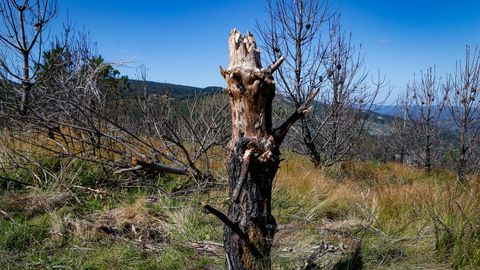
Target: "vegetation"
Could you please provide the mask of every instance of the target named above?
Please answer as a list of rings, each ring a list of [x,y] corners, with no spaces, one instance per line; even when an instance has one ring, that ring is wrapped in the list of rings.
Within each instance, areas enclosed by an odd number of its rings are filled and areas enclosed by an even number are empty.
[[[110,173],[105,174],[94,166],[75,161],[75,166],[52,168],[53,173],[67,175],[64,180],[72,184],[48,188],[12,187],[2,189],[0,199],[1,210],[10,216],[2,216],[0,231],[0,268],[5,269],[13,268],[30,269],[63,267],[69,269],[220,269],[224,266],[221,242],[223,230],[221,222],[201,210],[200,202],[206,200],[220,209],[226,208],[226,189],[204,193],[195,193],[185,196],[170,196],[165,193],[175,190],[175,180],[160,176],[154,179],[155,186],[142,181],[133,187],[117,186],[119,179]],[[319,230],[334,230],[362,239],[361,252],[365,269],[405,269],[422,267],[439,269],[460,268],[474,269],[480,266],[480,242],[478,202],[479,181],[471,181],[462,186],[457,185],[454,171],[443,170],[427,171],[396,163],[360,162],[347,162],[336,165],[323,172],[316,170],[301,156],[291,153],[284,153],[289,158],[281,164],[274,188],[273,211],[279,225],[279,237],[274,241],[273,255],[274,269],[294,269],[311,252],[311,248],[321,242]],[[22,178],[25,182],[33,184],[35,179]],[[93,185],[92,179],[105,179]],[[217,164],[216,170],[223,169],[221,164]],[[16,183],[3,181],[3,185]],[[11,176],[2,174],[2,179]]]

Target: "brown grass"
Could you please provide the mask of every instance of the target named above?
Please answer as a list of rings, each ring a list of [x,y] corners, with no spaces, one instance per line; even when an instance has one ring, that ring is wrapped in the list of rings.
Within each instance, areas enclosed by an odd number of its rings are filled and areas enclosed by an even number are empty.
[[[403,164],[391,163],[384,164],[372,162],[347,162],[322,171],[314,168],[302,157],[289,157],[282,165],[277,177],[274,193],[275,211],[281,222],[289,222],[300,223],[315,222],[322,226],[337,226],[336,222],[352,223],[356,226],[360,223],[363,229],[359,231],[364,240],[364,254],[367,267],[386,269],[401,269],[415,265],[429,265],[445,263],[455,268],[474,268],[480,266],[480,213],[478,206],[480,202],[480,182],[478,177],[471,176],[469,182],[464,185],[456,183],[454,172],[443,170],[436,170],[430,173]],[[431,256],[417,256],[420,252]]]

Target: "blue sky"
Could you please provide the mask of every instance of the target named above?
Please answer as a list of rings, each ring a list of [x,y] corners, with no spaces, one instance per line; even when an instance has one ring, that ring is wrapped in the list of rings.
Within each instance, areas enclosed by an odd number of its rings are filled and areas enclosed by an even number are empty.
[[[108,60],[126,62],[127,66],[119,68],[124,73],[134,79],[138,66],[143,64],[148,67],[150,80],[203,87],[213,85],[223,86],[224,82],[218,71],[218,64],[225,66],[228,60],[227,43],[228,32],[235,27],[241,31],[254,30],[256,20],[266,21],[265,0],[238,0],[232,1],[196,0],[104,0],[100,1],[88,0],[60,0],[59,5],[59,16],[57,23],[65,19],[67,13],[77,29],[84,29],[90,33],[90,39],[97,42],[99,52]],[[405,87],[406,83],[413,78],[413,73],[435,64],[439,75],[455,70],[455,61],[463,57],[466,45],[480,45],[480,1],[436,1],[334,0],[330,0],[331,7],[341,12],[344,29],[353,33],[353,38],[356,43],[361,43],[365,57],[367,69],[375,74],[378,69],[386,74],[395,90],[392,96]]]

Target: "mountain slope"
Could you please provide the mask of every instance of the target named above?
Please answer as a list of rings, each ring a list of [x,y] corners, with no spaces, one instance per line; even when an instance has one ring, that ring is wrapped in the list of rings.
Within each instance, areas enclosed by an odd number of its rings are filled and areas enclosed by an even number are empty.
[[[147,91],[147,95],[166,95],[171,96],[178,99],[182,99],[197,95],[215,92],[222,90],[222,87],[212,86],[202,88],[175,84],[155,82],[151,81],[146,81]],[[135,95],[143,92],[144,82],[139,80],[129,80],[129,87],[127,95]]]

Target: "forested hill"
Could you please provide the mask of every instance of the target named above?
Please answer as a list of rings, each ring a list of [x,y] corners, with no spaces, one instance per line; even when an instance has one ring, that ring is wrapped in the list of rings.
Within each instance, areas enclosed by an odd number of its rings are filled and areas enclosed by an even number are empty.
[[[211,86],[203,88],[176,84],[147,81],[147,95],[166,95],[178,99],[187,99],[198,95],[207,94],[215,94],[223,91],[223,87]],[[387,134],[391,133],[391,126],[393,121],[398,115],[382,111],[373,110],[365,113],[371,114],[368,122],[366,126],[366,132],[372,135]],[[128,79],[128,89],[126,95],[131,96],[143,93],[144,82],[140,80],[136,80]],[[279,103],[276,105],[283,104],[289,106],[290,102],[287,98],[282,98],[278,94],[276,99]],[[381,106],[376,106],[380,108]]]
[[[146,81],[147,89],[147,95],[165,95],[173,97],[177,99],[183,99],[201,94],[214,93],[222,92],[223,88],[218,86],[210,86],[203,88],[198,87],[166,83],[155,82],[151,81]],[[128,79],[128,87],[121,87],[120,94],[129,97],[135,96],[143,93],[144,82],[139,80]],[[10,81],[7,83],[0,83],[0,95],[4,93],[9,87],[20,87],[17,83]]]
[[[168,95],[180,99],[190,97],[195,95],[216,92],[221,91],[223,87],[211,86],[203,88],[175,84],[147,81],[147,95]],[[135,95],[143,92],[144,82],[139,80],[135,80],[129,79],[128,95]]]

